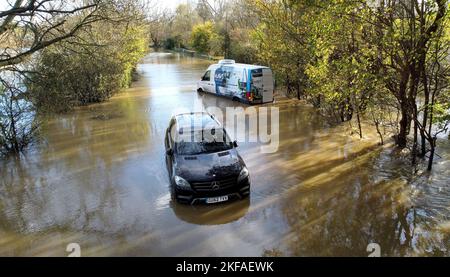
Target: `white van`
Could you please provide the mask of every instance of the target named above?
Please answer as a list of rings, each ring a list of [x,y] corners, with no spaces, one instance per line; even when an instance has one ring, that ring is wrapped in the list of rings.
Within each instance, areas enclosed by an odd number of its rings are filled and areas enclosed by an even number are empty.
[[[272,71],[269,67],[255,65],[241,64],[237,63],[233,60],[221,60],[218,64],[214,64],[209,67],[197,85],[197,92],[206,92],[227,97],[250,104],[257,104],[273,102],[274,86],[274,80]]]

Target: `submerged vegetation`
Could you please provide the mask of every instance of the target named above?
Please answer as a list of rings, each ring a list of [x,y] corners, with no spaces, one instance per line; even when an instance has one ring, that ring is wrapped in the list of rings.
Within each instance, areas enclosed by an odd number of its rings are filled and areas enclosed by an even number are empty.
[[[37,63],[28,85],[32,101],[39,110],[47,110],[60,112],[68,110],[75,106],[104,101],[112,96],[114,92],[129,85],[132,79],[132,75],[139,60],[147,51],[148,44],[146,38],[146,31],[139,19],[126,19],[126,24],[107,21],[95,23],[90,26],[89,31],[83,33],[74,38],[52,46],[43,50]]]
[[[2,153],[19,152],[36,137],[39,126],[36,114],[67,111],[76,106],[103,101],[112,96],[116,91],[129,85],[137,63],[147,51],[148,44],[147,21],[145,13],[147,1],[115,0],[64,1],[33,1],[15,1],[4,11],[0,12],[0,103],[0,149]]]

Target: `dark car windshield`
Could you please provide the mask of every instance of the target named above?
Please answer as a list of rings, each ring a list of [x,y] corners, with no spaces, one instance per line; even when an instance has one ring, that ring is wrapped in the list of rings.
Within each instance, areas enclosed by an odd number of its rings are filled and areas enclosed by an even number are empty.
[[[222,130],[216,130],[211,132],[211,130],[199,130],[187,133],[179,134],[177,142],[175,144],[177,154],[182,155],[191,155],[211,153],[219,152],[229,150],[233,147],[230,140],[226,133]]]

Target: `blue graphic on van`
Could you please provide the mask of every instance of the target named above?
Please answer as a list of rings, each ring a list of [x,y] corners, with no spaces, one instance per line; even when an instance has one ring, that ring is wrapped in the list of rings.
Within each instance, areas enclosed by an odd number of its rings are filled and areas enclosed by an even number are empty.
[[[272,71],[267,67],[263,66],[234,63],[234,61],[225,60],[213,65],[209,66],[207,70],[211,70],[213,77],[210,82],[202,80],[198,82],[198,91],[205,91],[223,96],[227,96],[235,100],[239,100],[248,103],[254,104],[272,102],[273,100],[274,84]]]
[[[216,93],[220,94],[224,94],[225,93],[224,89],[225,91],[226,82],[224,76],[224,71],[222,67],[220,67],[216,69],[214,76],[215,85]]]

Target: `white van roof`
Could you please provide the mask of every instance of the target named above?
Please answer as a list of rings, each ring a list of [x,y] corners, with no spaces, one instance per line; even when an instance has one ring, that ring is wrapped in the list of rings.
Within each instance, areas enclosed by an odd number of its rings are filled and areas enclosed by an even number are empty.
[[[217,63],[219,64],[223,64],[221,65],[226,64],[235,64],[235,60],[229,59],[224,59],[222,60],[221,60]]]
[[[208,69],[217,68],[221,66],[228,66],[241,69],[268,69],[270,68],[266,66],[256,65],[247,64],[237,63],[217,63],[219,64],[214,64],[209,67]]]

